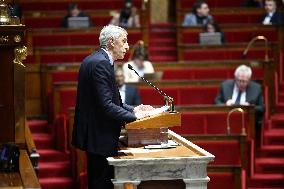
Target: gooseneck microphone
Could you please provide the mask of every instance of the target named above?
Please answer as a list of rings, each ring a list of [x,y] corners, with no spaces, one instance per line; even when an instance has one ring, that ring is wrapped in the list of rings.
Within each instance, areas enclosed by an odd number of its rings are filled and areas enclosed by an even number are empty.
[[[149,85],[155,89],[160,95],[164,97],[164,99],[167,99],[172,97],[169,97],[166,93],[162,91],[146,79],[138,74],[138,72],[134,69],[132,65],[128,64],[128,69],[133,70],[139,78],[140,78],[144,81]]]

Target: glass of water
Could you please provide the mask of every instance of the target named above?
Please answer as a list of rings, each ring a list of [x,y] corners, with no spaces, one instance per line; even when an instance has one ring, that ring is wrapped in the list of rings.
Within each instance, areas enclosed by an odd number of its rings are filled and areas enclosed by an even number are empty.
[[[168,143],[168,128],[166,127],[161,127],[160,130],[160,141],[161,147],[166,147]]]

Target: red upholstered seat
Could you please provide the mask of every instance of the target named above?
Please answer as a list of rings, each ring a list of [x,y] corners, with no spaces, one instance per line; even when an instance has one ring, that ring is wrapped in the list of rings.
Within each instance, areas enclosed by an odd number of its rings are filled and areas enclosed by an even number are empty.
[[[181,126],[179,127],[172,127],[171,129],[181,135],[188,135],[188,134],[192,135],[196,134],[200,135],[207,134],[226,134],[227,132],[227,112],[182,112]],[[236,112],[236,113],[231,114],[230,121],[231,134],[240,134],[242,130],[241,131],[242,125],[242,118],[241,114]],[[247,132],[248,130],[248,117],[246,113],[245,115],[245,126]]]
[[[222,49],[215,49],[217,50],[212,49],[208,49],[208,50],[203,49],[197,50],[199,49],[195,49],[193,50],[187,50],[183,52],[183,60],[230,60],[238,60],[242,58],[243,49],[226,49],[228,50]],[[247,55],[247,58],[250,59],[264,59],[264,49],[251,49]],[[271,50],[269,50],[269,57],[273,57],[273,54]]]
[[[38,35],[34,35],[33,38],[33,45],[36,47],[58,46],[70,46],[74,45],[89,46],[99,46],[99,42],[98,37],[99,39],[99,33],[96,31],[98,30],[94,30],[89,33],[79,31],[75,33],[71,33],[65,32],[64,34],[57,32],[59,33],[49,34],[49,33]],[[137,41],[142,39],[142,34],[139,30],[135,31],[130,30],[128,36],[128,43],[132,45],[136,43]]]
[[[265,36],[270,41],[277,41],[278,36],[277,34],[277,30],[274,28],[268,28],[270,29],[264,28],[259,28],[259,30],[252,30],[254,31],[248,30],[243,31],[241,30],[231,31],[223,30],[225,35],[226,43],[246,42],[249,42],[252,38],[256,36],[261,35]],[[181,31],[180,36],[181,37],[180,42],[184,44],[199,43],[199,34],[201,31],[201,29],[199,33],[199,31],[194,32],[187,30],[183,31]]]
[[[77,81],[78,73],[79,72],[69,71],[61,71],[59,72],[54,72],[51,74],[52,80],[52,82],[64,82],[73,81]]]
[[[214,140],[210,141],[195,141],[194,143],[200,147],[211,153],[215,155],[215,158],[213,162],[209,164],[216,165],[241,165],[240,152],[240,145],[238,141],[233,141],[225,140],[223,141],[219,140],[215,141]]]
[[[161,87],[162,92],[163,91],[169,96],[173,97],[175,101],[175,105],[197,104],[213,104],[218,91],[218,86],[214,87]],[[143,87],[139,88],[142,101],[143,104],[159,105],[163,105],[164,103],[162,98],[155,90],[150,87]]]
[[[235,183],[236,183],[236,178],[234,173],[232,172],[225,173],[221,172],[208,172],[208,177],[209,175],[210,180],[207,185],[208,189],[222,189],[220,188],[229,189],[238,189]]]
[[[66,10],[69,1],[60,1],[52,0],[47,2],[39,1],[21,1],[21,5],[23,10],[26,11],[31,11],[38,10],[36,11],[43,10]],[[112,0],[109,2],[105,0],[97,0],[93,1],[87,0],[81,0],[77,2],[79,6],[82,10],[103,10],[107,9],[111,10],[116,9],[120,10],[124,5],[124,1],[118,0]],[[141,7],[142,0],[133,0],[134,5],[137,7]]]

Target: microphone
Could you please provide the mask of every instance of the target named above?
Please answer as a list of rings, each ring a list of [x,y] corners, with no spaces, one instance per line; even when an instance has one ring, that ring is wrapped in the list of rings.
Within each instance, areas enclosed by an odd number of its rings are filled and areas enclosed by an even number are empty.
[[[154,85],[146,79],[138,74],[138,72],[134,69],[132,65],[128,64],[128,69],[133,70],[138,77],[140,78],[150,86],[154,88],[162,97],[163,95],[164,100],[166,101],[166,105],[169,105],[170,107],[170,111],[173,112],[174,112],[174,107],[173,103],[174,99],[166,94],[166,93],[161,90]]]

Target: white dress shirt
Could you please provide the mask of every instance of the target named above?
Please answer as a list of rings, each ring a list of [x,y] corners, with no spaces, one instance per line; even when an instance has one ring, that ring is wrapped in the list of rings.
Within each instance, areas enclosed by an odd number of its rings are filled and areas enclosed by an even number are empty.
[[[271,12],[267,14],[263,21],[263,24],[266,25],[271,25],[272,23],[271,24],[271,19],[274,13],[275,12]]]
[[[235,83],[234,87],[232,97],[233,102],[235,103],[236,100],[239,92],[239,90],[238,88]],[[240,104],[241,105],[245,105],[246,99],[246,91],[245,91],[241,93]]]
[[[126,93],[126,87],[124,84],[123,86],[119,88],[120,95],[121,97],[122,103],[125,103]]]

